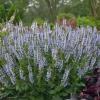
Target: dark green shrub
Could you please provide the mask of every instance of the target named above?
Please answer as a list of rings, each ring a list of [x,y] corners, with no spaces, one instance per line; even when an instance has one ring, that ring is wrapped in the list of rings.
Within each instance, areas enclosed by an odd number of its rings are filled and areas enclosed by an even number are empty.
[[[44,21],[42,18],[37,18],[33,21],[36,21],[38,26],[39,26],[43,25]]]
[[[91,26],[95,26],[95,19],[91,17],[78,17],[77,20],[77,25],[79,26],[83,25],[81,26],[89,26],[87,25]]]
[[[68,20],[74,17],[74,15],[70,13],[60,13],[59,15],[58,13],[57,19],[60,20],[64,18]]]
[[[96,26],[99,31],[100,29],[100,20],[96,20]]]

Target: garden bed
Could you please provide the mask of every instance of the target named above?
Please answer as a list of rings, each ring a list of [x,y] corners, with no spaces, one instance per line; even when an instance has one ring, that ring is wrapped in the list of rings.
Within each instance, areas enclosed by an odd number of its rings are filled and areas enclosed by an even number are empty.
[[[54,26],[54,29],[50,30],[50,24],[45,22],[42,26],[42,30],[38,27],[36,22],[34,22],[31,28],[24,27],[22,23],[16,26],[10,23],[6,23],[4,27],[5,28],[5,32],[3,31],[0,38],[0,90],[0,98],[3,100],[2,98],[14,98],[18,100],[22,99],[23,97],[27,99],[28,100],[64,100],[69,97],[70,99],[70,93],[74,94],[74,93],[78,95],[80,92],[82,87],[86,86],[82,80],[82,79],[87,73],[92,71],[96,66],[97,68],[100,61],[100,49],[98,45],[99,45],[100,41],[100,36],[97,31],[96,28],[89,27],[82,27],[74,29],[73,29],[69,26],[60,25],[56,23]]]

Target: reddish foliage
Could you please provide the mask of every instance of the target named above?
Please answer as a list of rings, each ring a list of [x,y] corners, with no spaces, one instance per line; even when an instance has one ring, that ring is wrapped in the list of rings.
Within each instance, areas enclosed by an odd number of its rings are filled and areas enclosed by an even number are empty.
[[[69,24],[74,30],[76,28],[77,24],[76,20],[77,19],[73,18],[69,20]]]
[[[73,30],[74,29],[75,29],[77,25],[77,22],[75,18],[70,18],[72,19],[66,20],[66,24],[67,26],[71,26]],[[63,25],[63,21],[66,19],[60,19],[58,21],[57,19],[57,23],[60,25]]]
[[[100,100],[100,97],[97,96],[100,95],[100,68],[95,68],[93,72],[94,75],[93,76],[89,76],[85,78],[86,83],[85,84],[86,86],[84,90],[80,93],[80,97],[84,98],[85,97],[90,96],[88,97],[96,98],[92,100]]]
[[[94,100],[100,100],[100,97],[95,97]]]

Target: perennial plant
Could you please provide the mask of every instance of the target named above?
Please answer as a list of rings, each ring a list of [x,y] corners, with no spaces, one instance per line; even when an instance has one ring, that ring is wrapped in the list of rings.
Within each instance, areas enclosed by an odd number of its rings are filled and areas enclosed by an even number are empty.
[[[56,23],[51,31],[50,27],[50,23],[45,22],[40,28],[35,21],[30,28],[26,27],[20,22],[19,25],[13,25],[12,23],[6,22],[3,28],[4,28],[6,32],[5,36],[0,34],[0,99],[3,100],[5,99],[10,100],[61,100],[65,100],[71,93],[75,93],[79,92],[79,88],[84,85],[81,81],[81,79],[85,74],[87,71],[91,70],[95,67],[98,67],[100,63],[100,35],[97,31],[95,27],[93,28],[88,26],[86,27],[82,27],[74,29],[73,30],[70,26],[60,25]]]

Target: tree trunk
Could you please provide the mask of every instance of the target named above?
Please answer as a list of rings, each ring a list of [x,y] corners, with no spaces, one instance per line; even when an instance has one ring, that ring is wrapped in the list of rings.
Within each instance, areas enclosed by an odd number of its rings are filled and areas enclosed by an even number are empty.
[[[90,2],[88,3],[90,3],[91,15],[96,18],[97,16],[97,11],[96,7],[97,9],[97,4],[96,0],[90,0]]]

